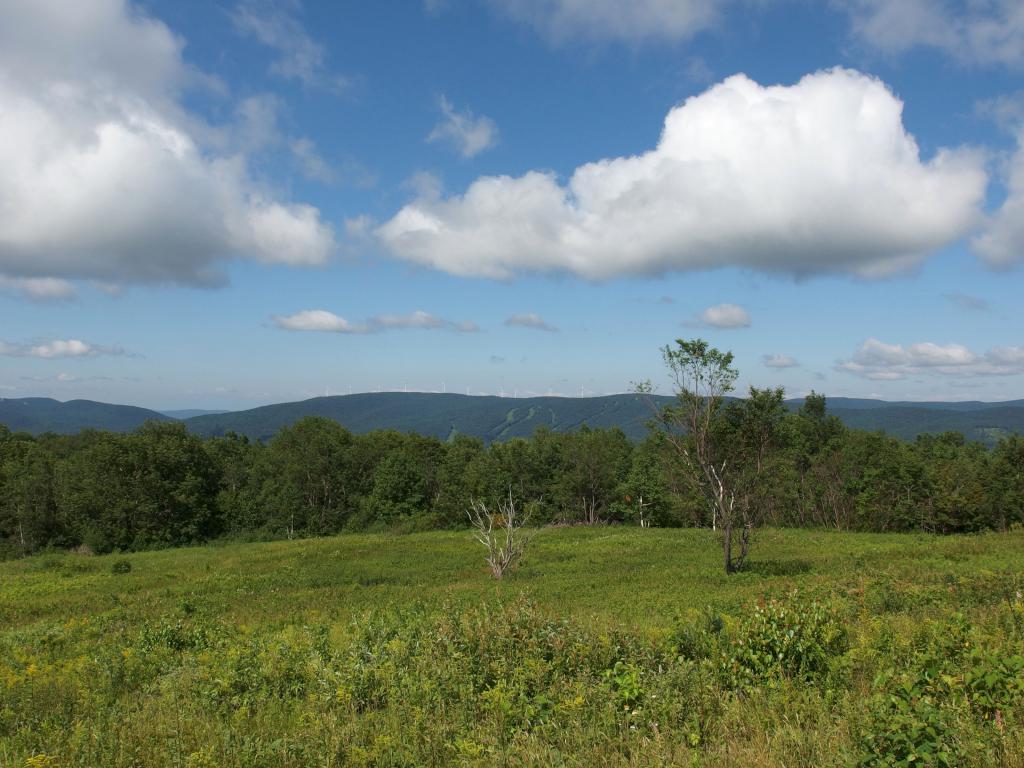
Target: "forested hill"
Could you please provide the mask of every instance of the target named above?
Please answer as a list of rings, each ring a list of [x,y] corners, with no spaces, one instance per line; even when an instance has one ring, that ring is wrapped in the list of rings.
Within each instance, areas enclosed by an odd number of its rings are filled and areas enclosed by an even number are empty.
[[[648,407],[637,395],[626,394],[586,398],[547,397],[517,398],[436,393],[386,392],[314,398],[306,401],[271,405],[244,411],[193,418],[185,421],[191,431],[202,436],[216,436],[231,431],[261,440],[271,437],[281,428],[304,416],[313,415],[334,419],[354,433],[361,434],[377,429],[389,429],[445,439],[456,434],[478,437],[489,443],[532,435],[536,428],[543,425],[557,432],[571,431],[585,424],[592,427],[619,427],[632,439],[641,439],[646,433],[645,421],[652,416]]]
[[[969,440],[992,445],[1002,437],[1015,433],[1024,434],[1024,402],[1017,401],[1009,404],[984,404],[972,410],[955,410],[946,406],[952,404],[882,404],[874,408],[846,408],[837,403],[828,407],[829,413],[836,415],[850,428],[873,431],[880,429],[891,435],[911,440],[924,433],[936,434],[948,431],[960,432]]]
[[[171,421],[175,419],[158,412],[139,407],[104,403],[87,400],[74,400],[62,402],[53,398],[0,398],[0,422],[15,432],[22,431],[37,435],[47,432],[62,434],[73,434],[85,429],[97,429],[118,432],[128,432],[136,429],[147,421]]]
[[[307,415],[328,416],[359,435],[377,429],[390,429],[446,439],[455,434],[470,435],[491,442],[529,436],[542,424],[558,432],[574,430],[585,424],[594,427],[619,427],[633,440],[643,439],[650,414],[647,405],[633,394],[583,398],[547,397],[517,398],[434,393],[386,392],[315,398],[298,402],[275,404],[238,412],[210,413],[183,419],[193,433],[204,436],[217,436],[232,431],[259,440],[269,439],[281,428]],[[897,403],[863,399],[829,398],[828,409],[849,427],[870,430],[882,429],[892,435],[912,440],[919,434],[957,430],[971,440],[992,444],[1006,433],[1024,433],[1024,400],[996,403],[971,402]],[[148,420],[170,421],[172,415],[186,416],[187,412],[160,413],[142,408],[80,400],[62,402],[46,398],[0,399],[0,422],[13,431],[71,433],[90,428],[122,432],[133,430]],[[800,407],[801,399],[787,400],[789,408]]]
[[[390,392],[316,398],[300,402],[271,405],[245,411],[197,417],[186,421],[191,431],[204,436],[216,436],[231,431],[261,440],[268,439],[280,428],[310,414],[332,418],[357,434],[377,429],[392,429],[445,439],[454,434],[474,436],[489,442],[529,436],[542,424],[557,432],[570,431],[586,424],[592,427],[619,427],[633,440],[643,439],[650,414],[648,406],[636,395],[624,394],[586,398],[540,397],[519,399],[454,394]],[[850,427],[871,430],[882,429],[895,436],[913,440],[920,433],[961,432],[969,439],[993,444],[999,437],[1014,432],[1024,433],[1024,400],[1001,403],[888,403],[880,401],[834,398],[828,401],[830,411]],[[800,407],[801,399],[787,401],[790,408]]]

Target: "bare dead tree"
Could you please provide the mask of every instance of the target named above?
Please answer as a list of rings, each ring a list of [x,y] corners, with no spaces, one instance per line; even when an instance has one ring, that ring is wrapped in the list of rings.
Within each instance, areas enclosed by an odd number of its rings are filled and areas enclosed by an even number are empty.
[[[486,561],[494,578],[501,581],[506,571],[513,569],[520,559],[531,537],[523,531],[529,521],[530,513],[528,505],[518,505],[510,488],[507,499],[499,500],[496,511],[491,509],[481,500],[471,500],[467,515],[474,529],[474,536],[487,550]]]
[[[596,496],[591,494],[581,496],[582,510],[582,519],[585,524],[590,525],[596,525],[603,522],[599,515],[598,502]]]

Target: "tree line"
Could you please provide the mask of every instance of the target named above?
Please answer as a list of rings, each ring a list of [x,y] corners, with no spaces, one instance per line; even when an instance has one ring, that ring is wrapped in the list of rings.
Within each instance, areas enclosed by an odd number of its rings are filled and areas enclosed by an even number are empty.
[[[495,502],[512,494],[533,504],[533,520],[538,523],[721,526],[720,514],[671,442],[680,436],[669,429],[655,429],[645,441],[633,445],[619,429],[583,429],[567,434],[540,429],[530,438],[489,445],[461,435],[447,441],[391,431],[354,435],[332,420],[309,416],[283,429],[265,445],[234,435],[201,439],[176,423],[149,423],[129,435],[87,430],[72,436],[15,434],[0,425],[0,550],[8,558],[54,547],[86,546],[98,552],[150,549],[225,538],[284,538],[378,529],[422,530],[465,526],[471,499]],[[747,398],[722,405],[711,422],[717,459],[731,475],[734,499],[758,525],[835,528],[841,530],[959,532],[1006,528],[1024,522],[1024,439],[1012,435],[990,450],[955,433],[921,436],[914,442],[847,428],[826,412],[824,396],[811,395],[796,413],[784,408],[781,389],[752,390]]]

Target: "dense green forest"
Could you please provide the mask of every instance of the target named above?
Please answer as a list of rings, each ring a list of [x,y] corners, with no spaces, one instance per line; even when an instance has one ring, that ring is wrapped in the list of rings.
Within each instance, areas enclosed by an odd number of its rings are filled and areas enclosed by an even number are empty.
[[[14,434],[0,425],[0,550],[6,558],[53,548],[87,547],[97,552],[151,549],[222,538],[271,539],[376,529],[419,530],[465,526],[470,499],[492,499],[510,492],[532,505],[534,523],[643,523],[661,527],[711,525],[712,511],[658,431],[636,445],[617,429],[582,429],[568,434],[538,429],[531,438],[491,444],[459,435],[447,441],[391,431],[354,435],[330,419],[309,417],[283,428],[265,444],[234,435],[202,439],[177,422],[148,423],[130,434],[86,430],[71,436]],[[913,442],[848,428],[826,412],[824,396],[811,396],[796,413],[786,410],[779,392],[767,390],[727,404],[716,430],[720,453],[737,468],[757,467],[757,482],[742,486],[742,501],[761,525],[834,528],[842,530],[956,532],[1005,529],[1024,522],[1024,439],[1014,435],[988,449],[955,433],[922,436]]]

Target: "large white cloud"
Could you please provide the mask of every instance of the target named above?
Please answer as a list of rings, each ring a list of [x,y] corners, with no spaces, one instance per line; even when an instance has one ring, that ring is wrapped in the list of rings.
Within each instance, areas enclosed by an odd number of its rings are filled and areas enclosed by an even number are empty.
[[[850,359],[840,362],[838,368],[843,371],[874,380],[900,380],[912,375],[975,376],[991,376],[1014,375],[1024,373],[1024,347],[1016,346],[995,347],[983,353],[977,353],[958,343],[940,344],[932,342],[921,342],[908,345],[890,344],[871,338],[859,346]]]
[[[481,177],[457,197],[418,197],[375,231],[380,240],[393,255],[457,274],[506,278],[518,272],[564,271],[595,279],[732,265],[802,275],[831,271],[880,276],[918,263],[930,253],[962,237],[977,223],[987,181],[983,157],[964,149],[943,149],[925,161],[902,123],[902,102],[879,80],[844,68],[810,74],[791,86],[762,86],[743,75],[734,76],[669,111],[657,148],[639,155],[602,160],[578,167],[564,185],[554,173],[535,171],[519,177]]]
[[[13,278],[96,278],[114,283],[153,282],[209,283],[219,280],[218,260],[245,256],[267,262],[316,265],[325,261],[335,247],[333,233],[313,207],[283,202],[249,178],[244,154],[216,155],[200,139],[216,134],[180,105],[181,90],[198,77],[181,59],[182,43],[164,25],[123,0],[16,0],[0,3],[0,237],[0,274]]]

